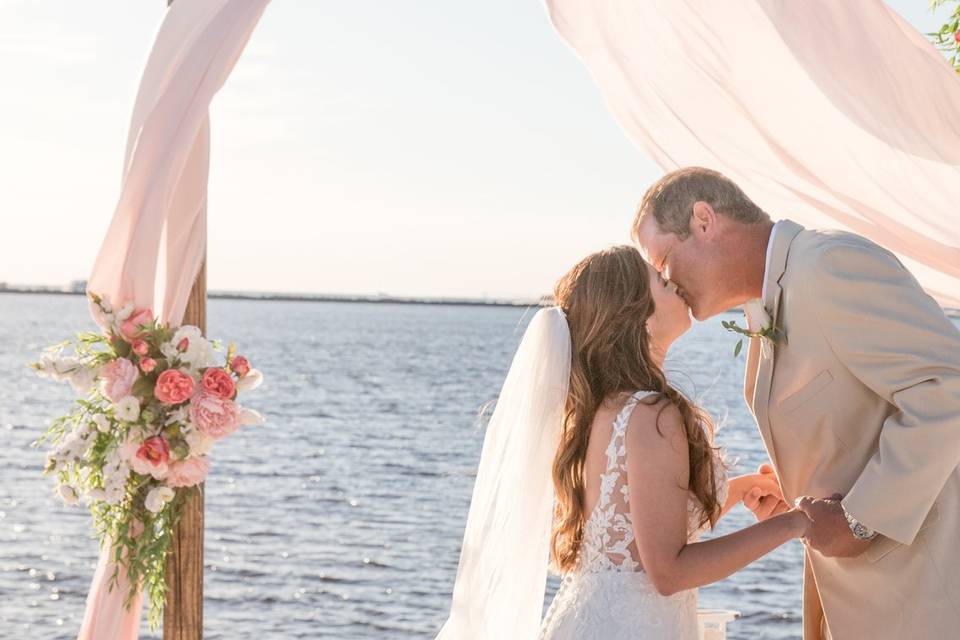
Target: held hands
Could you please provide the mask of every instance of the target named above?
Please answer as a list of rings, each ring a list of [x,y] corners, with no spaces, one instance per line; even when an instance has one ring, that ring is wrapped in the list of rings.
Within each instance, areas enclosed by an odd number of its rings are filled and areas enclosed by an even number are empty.
[[[871,544],[871,540],[860,540],[854,536],[845,517],[840,501],[842,497],[839,493],[826,498],[817,499],[807,496],[797,499],[797,508],[806,514],[812,522],[803,540],[806,545],[827,557],[854,557],[860,555]]]
[[[790,506],[783,500],[782,492],[772,466],[765,463],[759,466],[757,473],[741,476],[735,480],[744,482],[745,488],[742,498],[743,503],[749,510],[753,512],[758,521],[762,521],[790,510]]]

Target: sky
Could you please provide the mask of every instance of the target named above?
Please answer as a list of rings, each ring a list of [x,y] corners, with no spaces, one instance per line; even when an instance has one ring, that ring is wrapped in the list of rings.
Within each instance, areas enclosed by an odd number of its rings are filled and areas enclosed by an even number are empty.
[[[605,246],[629,242],[629,226],[636,202],[661,171],[630,143],[607,110],[584,66],[553,32],[541,0],[352,0],[348,2],[272,1],[233,74],[210,108],[213,134],[209,196],[208,287],[214,290],[446,297],[532,298],[551,291],[554,281],[582,257]],[[141,71],[165,10],[165,0],[0,0],[0,218],[0,282],[17,285],[61,285],[87,277],[116,206],[128,123]],[[924,0],[893,0],[888,3],[924,33],[940,26]]]

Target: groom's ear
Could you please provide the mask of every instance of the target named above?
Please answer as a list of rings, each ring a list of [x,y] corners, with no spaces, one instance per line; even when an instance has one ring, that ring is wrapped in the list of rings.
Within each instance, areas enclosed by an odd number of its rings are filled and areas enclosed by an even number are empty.
[[[692,214],[690,220],[690,233],[696,237],[712,236],[717,227],[717,215],[711,205],[702,201],[696,201],[693,207]]]

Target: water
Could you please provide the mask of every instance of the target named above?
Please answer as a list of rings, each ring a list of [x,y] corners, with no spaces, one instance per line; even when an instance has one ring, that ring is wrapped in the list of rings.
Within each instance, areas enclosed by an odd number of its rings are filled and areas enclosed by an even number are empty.
[[[431,638],[446,617],[482,434],[476,426],[478,408],[496,395],[531,311],[510,308],[212,300],[207,308],[210,336],[233,340],[267,378],[248,403],[268,415],[268,425],[247,428],[217,445],[206,491],[205,637],[213,639],[372,638]],[[45,452],[28,447],[51,419],[74,399],[72,389],[36,377],[24,366],[44,347],[93,327],[83,297],[0,294],[0,561],[0,638],[58,639],[76,636],[97,553],[84,508],[63,506],[52,494],[52,482],[40,474]],[[701,590],[701,607],[739,609],[744,617],[729,626],[730,639],[800,639],[802,547],[794,541],[729,579]],[[742,398],[743,358],[732,358],[734,339],[715,320],[697,326],[676,347],[671,368],[687,373],[709,411],[727,423],[717,438],[741,461],[737,473],[754,469],[766,456]],[[753,523],[751,514],[739,506],[721,522],[719,534]],[[144,626],[143,638],[160,638]]]

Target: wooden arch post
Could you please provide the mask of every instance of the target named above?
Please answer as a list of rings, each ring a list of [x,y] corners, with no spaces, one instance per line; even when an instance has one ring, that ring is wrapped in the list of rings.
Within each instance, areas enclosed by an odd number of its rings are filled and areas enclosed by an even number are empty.
[[[202,640],[203,632],[204,526],[204,502],[205,484],[201,483],[189,491],[182,507],[181,518],[173,533],[165,568],[166,596],[163,619],[163,640]],[[206,331],[206,259],[205,256],[192,289],[182,324],[197,326],[205,335]]]
[[[205,484],[201,483],[189,491],[182,507],[180,520],[173,533],[165,568],[166,595],[163,617],[163,640],[203,640],[204,520],[204,502]],[[191,291],[182,324],[196,326],[206,335],[206,248],[204,248],[204,257]],[[167,0],[168,8],[174,0]]]

